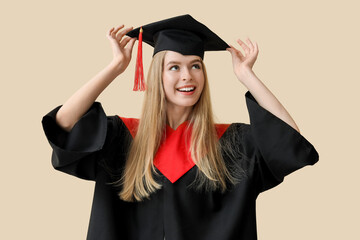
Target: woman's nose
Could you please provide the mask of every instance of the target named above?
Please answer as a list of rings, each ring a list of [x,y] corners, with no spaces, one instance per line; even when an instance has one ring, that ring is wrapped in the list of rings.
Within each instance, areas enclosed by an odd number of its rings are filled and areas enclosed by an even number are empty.
[[[192,77],[191,74],[190,70],[186,68],[183,68],[181,72],[181,79],[184,80],[191,80]]]

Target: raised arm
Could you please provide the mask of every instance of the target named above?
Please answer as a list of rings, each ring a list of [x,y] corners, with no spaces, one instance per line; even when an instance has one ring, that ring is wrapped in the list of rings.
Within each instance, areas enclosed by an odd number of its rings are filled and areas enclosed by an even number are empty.
[[[236,40],[242,48],[244,52],[244,55],[241,51],[230,45],[230,48],[226,49],[232,54],[232,59],[234,72],[239,81],[247,88],[259,104],[261,106],[265,109],[284,121],[291,126],[296,130],[300,133],[300,131],[295,122],[285,108],[273,94],[262,82],[255,74],[252,69],[253,66],[257,58],[259,52],[257,43],[252,43],[249,38],[246,40],[247,44],[240,40]]]
[[[88,82],[72,95],[59,110],[56,115],[56,121],[58,125],[66,131],[70,131],[76,123],[88,110],[97,98],[112,81],[126,69],[131,59],[132,51],[136,38],[124,37],[126,33],[132,30],[132,28],[123,29],[124,25],[118,26],[120,27],[110,29],[107,35],[111,45],[113,54],[113,61],[97,74]],[[122,28],[123,30],[119,32]]]

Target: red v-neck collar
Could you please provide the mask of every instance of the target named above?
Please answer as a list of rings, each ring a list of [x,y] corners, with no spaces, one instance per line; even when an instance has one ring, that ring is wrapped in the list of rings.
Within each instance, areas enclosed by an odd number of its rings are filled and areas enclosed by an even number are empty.
[[[188,126],[189,120],[187,120],[185,121],[179,125],[176,129],[174,129],[168,124],[166,124],[166,131],[170,132],[174,132],[178,130],[179,128],[181,129],[185,126],[186,128],[187,124]]]
[[[191,157],[190,149],[191,127],[188,128],[188,123],[184,122],[184,123],[178,126],[176,130],[167,125],[164,140],[160,146],[155,156],[154,161],[155,166],[167,179],[173,183],[179,179],[183,175],[191,169],[195,164]]]
[[[170,182],[174,183],[191,169],[195,166],[195,164],[191,157],[190,147],[191,143],[191,134],[192,130],[191,126],[188,128],[189,121],[186,121],[181,124],[174,130],[167,124],[165,133],[164,140],[160,146],[154,158],[154,165]],[[133,138],[136,136],[137,128],[139,123],[139,119],[130,118],[126,118],[120,117],[128,129]],[[230,124],[215,124],[217,132],[219,139],[225,132]]]

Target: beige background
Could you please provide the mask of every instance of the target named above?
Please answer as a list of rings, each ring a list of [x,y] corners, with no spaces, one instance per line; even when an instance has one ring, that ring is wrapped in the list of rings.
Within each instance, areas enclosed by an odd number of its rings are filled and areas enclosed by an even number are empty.
[[[328,1],[322,0],[284,1],[202,1],[113,1],[33,1],[1,2],[1,42],[0,46],[1,74],[1,170],[0,239],[85,239],[91,206],[94,183],[77,179],[54,170],[50,163],[51,151],[40,124],[42,116],[55,107],[61,104],[75,91],[110,62],[112,56],[110,46],[105,35],[109,29],[122,23],[136,27],[140,25],[166,18],[187,13],[204,23],[230,44],[236,44],[235,39],[249,37],[260,45],[260,54],[254,68],[255,72],[285,106],[297,123],[302,133],[316,148],[320,155],[320,162],[313,167],[307,167],[287,177],[283,184],[259,196],[257,203],[258,231],[259,239],[360,239],[359,229],[359,145],[359,65],[360,43],[358,5],[356,0]],[[207,53],[205,59],[209,75],[215,112],[220,122],[248,122],[248,115],[244,99],[245,87],[238,82],[232,72],[231,60],[229,52]],[[142,94],[132,92],[134,60],[127,71],[114,82],[99,98],[108,115],[118,114],[123,116],[138,117],[141,109]],[[152,48],[145,45],[144,62],[146,70],[151,59]]]

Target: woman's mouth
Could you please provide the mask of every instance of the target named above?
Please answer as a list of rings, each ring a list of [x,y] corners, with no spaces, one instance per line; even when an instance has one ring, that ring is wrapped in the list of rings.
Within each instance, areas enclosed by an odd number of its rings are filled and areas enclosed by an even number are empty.
[[[190,95],[194,94],[196,87],[194,86],[185,86],[175,89],[179,92],[181,93],[179,94],[186,95]]]
[[[186,87],[178,88],[177,91],[184,92],[191,92],[195,90],[195,87],[191,86],[193,87]]]

